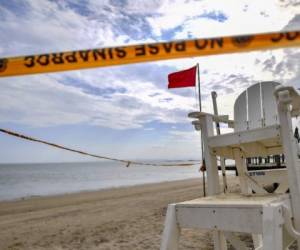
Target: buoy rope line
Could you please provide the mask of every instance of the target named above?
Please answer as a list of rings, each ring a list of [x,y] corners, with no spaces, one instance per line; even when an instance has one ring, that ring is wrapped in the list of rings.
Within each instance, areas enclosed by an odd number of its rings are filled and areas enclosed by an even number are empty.
[[[48,142],[44,140],[39,139],[28,136],[12,131],[5,129],[0,128],[0,132],[16,137],[26,140],[27,140],[47,145],[53,147],[76,153],[100,159],[111,160],[109,161],[114,161],[126,164],[126,167],[129,167],[130,165],[134,165],[155,166],[188,166],[199,165],[200,161],[195,160],[179,161],[178,160],[173,163],[151,163],[135,161],[120,159],[104,156],[94,154],[79,150],[67,147],[54,143]],[[178,162],[183,162],[181,163]]]

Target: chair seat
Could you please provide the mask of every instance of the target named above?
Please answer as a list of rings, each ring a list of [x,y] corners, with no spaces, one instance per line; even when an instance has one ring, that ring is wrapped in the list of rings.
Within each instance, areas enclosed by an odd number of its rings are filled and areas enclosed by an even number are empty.
[[[177,221],[181,227],[186,228],[217,229],[218,230],[235,232],[256,233],[263,233],[263,217],[265,212],[268,207],[280,207],[284,204],[288,206],[290,202],[288,194],[274,195],[275,194],[267,195],[255,195],[247,196],[239,194],[222,194],[220,195],[196,199],[175,204]]]
[[[249,157],[264,156],[278,154],[282,153],[282,148],[280,138],[280,127],[277,125],[267,127],[237,132],[225,134],[224,135],[212,136],[208,138],[208,142],[209,146],[213,151],[217,155],[224,157],[228,159],[235,159],[233,151],[234,148],[241,148],[245,157]]]

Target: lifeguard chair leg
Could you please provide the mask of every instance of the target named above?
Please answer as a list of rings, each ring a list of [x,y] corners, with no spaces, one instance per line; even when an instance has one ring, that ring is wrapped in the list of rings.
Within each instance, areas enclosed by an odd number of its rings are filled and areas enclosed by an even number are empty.
[[[282,208],[280,205],[276,206],[277,205],[273,205],[265,207],[264,206],[263,213],[263,250],[280,250],[284,249],[283,246],[283,225]]]
[[[227,245],[225,237],[223,232],[221,231],[213,231],[214,250],[227,250]]]
[[[277,98],[278,110],[280,125],[281,136],[286,163],[288,175],[288,179],[291,198],[291,209],[293,214],[294,220],[294,225],[296,230],[300,232],[300,179],[299,162],[297,154],[298,150],[298,146],[293,135],[293,131],[292,126],[290,110],[290,105],[292,102],[292,98],[290,92],[287,90],[280,90],[274,92]],[[300,240],[297,239],[298,246],[298,250],[300,249]]]
[[[213,121],[211,116],[205,116],[201,119],[200,119],[202,135],[204,150],[204,155],[206,166],[207,173],[207,177],[208,195],[215,195],[220,193],[220,187],[218,171],[216,155],[212,153],[210,147],[209,149],[208,137],[214,135],[213,126]],[[217,230],[213,232],[214,250],[227,250],[227,246],[225,237],[223,232],[221,231],[217,231]]]
[[[163,232],[161,245],[160,250],[177,250],[178,248],[178,244],[180,233],[180,229],[177,222],[176,215],[176,205],[174,204],[169,204],[168,207],[166,215],[164,230]]]

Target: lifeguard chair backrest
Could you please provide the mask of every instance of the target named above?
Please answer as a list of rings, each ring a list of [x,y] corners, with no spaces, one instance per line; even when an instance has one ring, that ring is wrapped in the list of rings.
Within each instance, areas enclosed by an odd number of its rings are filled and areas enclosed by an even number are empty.
[[[279,83],[273,82],[262,82],[253,85],[240,94],[236,101],[234,105],[234,111],[235,131],[243,131],[245,130],[259,128],[276,124],[278,124],[276,100],[274,94],[275,87],[279,85]]]
[[[235,102],[234,107],[234,130],[237,131],[242,131],[248,129],[247,118],[247,91],[245,91],[240,94]]]
[[[263,104],[262,109],[264,120],[264,126],[268,126],[276,124],[279,124],[278,118],[277,107],[276,96],[275,98],[274,93],[276,86],[280,85],[280,83],[274,82],[262,82],[261,84],[262,94],[262,98]]]

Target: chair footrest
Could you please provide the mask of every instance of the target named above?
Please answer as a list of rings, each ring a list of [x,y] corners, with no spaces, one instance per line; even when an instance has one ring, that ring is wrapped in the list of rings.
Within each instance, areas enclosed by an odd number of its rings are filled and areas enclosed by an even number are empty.
[[[236,194],[222,194],[224,195],[212,196],[183,202],[175,205],[177,221],[182,228],[191,228],[214,229],[225,231],[253,233],[262,233],[263,229],[263,217],[265,208],[271,206],[276,206],[280,207],[284,204],[289,205],[289,199],[288,195],[254,195],[248,196]]]

